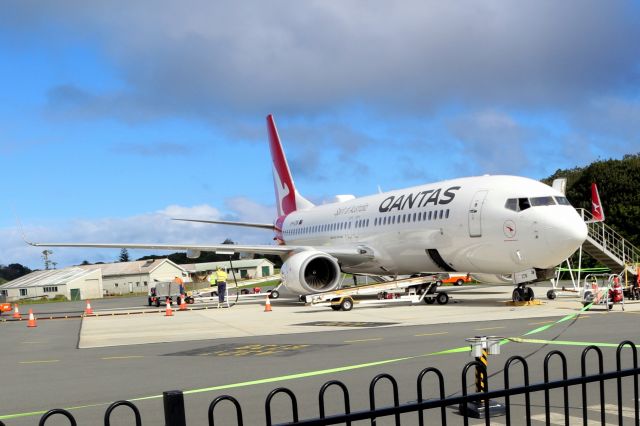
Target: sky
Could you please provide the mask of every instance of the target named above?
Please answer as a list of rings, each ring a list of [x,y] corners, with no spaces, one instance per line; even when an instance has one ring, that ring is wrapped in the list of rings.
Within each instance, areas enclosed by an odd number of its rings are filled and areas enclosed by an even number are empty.
[[[41,249],[25,245],[21,234],[34,241],[176,243],[218,243],[228,238],[241,243],[270,244],[272,236],[267,231],[174,222],[171,217],[273,222],[275,208],[265,117],[273,112],[298,191],[315,203],[331,202],[339,194],[363,195],[456,177],[486,174],[515,174],[541,180],[559,169],[584,166],[594,161],[640,152],[640,2],[587,0],[474,0],[451,2],[429,0],[385,1],[375,0],[305,1],[113,0],[108,2],[5,0],[0,11],[0,167],[3,182],[0,215],[0,264],[18,263],[42,269]],[[117,260],[118,250],[53,249],[52,259],[61,267],[79,263]],[[148,252],[130,251],[134,259]]]

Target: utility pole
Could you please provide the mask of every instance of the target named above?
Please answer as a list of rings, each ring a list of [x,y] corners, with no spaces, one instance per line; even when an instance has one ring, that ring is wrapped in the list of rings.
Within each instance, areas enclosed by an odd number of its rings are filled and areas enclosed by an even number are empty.
[[[53,262],[49,259],[49,255],[53,254],[54,253],[50,250],[44,250],[42,253],[42,257],[44,261],[45,266],[45,270],[49,270],[51,265],[53,264],[55,269],[55,263]]]

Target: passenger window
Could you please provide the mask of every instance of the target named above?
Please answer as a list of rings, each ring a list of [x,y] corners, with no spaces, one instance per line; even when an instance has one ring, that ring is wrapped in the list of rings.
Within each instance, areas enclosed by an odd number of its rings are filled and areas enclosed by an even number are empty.
[[[445,214],[445,218],[447,218],[448,220],[449,216],[449,209],[446,209]]]
[[[527,209],[532,206],[531,205],[528,198],[519,198],[518,201],[518,211],[522,211]]]
[[[431,220],[432,218],[432,213],[430,210],[428,213],[428,220]]]
[[[531,205],[532,206],[545,206],[554,205],[556,204],[554,199],[550,196],[547,196],[543,197],[534,197],[530,199]]]
[[[506,208],[513,211],[518,211],[518,200],[514,198],[511,198],[507,200],[505,204],[505,208]]]
[[[565,197],[560,197],[556,196],[555,198],[558,204],[561,205],[571,205],[567,198]]]
[[[444,211],[442,210],[440,210],[439,217],[439,219],[442,219],[443,217]]]

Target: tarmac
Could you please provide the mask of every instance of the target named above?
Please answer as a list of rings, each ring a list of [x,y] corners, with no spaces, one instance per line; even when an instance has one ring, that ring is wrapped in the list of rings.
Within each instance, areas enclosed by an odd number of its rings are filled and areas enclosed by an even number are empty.
[[[551,301],[544,299],[540,305],[515,307],[508,304],[513,287],[480,285],[457,288],[445,287],[452,297],[448,305],[427,305],[423,303],[388,306],[381,304],[358,304],[350,311],[334,311],[326,306],[305,306],[290,300],[277,299],[272,301],[272,312],[264,312],[264,300],[241,303],[231,307],[217,308],[209,306],[205,309],[191,304],[192,309],[185,311],[174,310],[174,316],[166,317],[163,311],[155,311],[142,315],[125,315],[131,311],[121,310],[100,311],[100,316],[83,318],[78,347],[89,348],[187,341],[291,334],[346,330],[356,327],[427,326],[468,322],[503,321],[531,318],[563,316],[579,311],[583,307],[577,297],[561,298]],[[630,312],[640,312],[640,303],[626,302],[625,309]],[[606,311],[604,306],[595,305],[584,314]],[[542,289],[538,288],[535,293],[545,294]],[[614,310],[621,310],[620,305],[615,305]]]

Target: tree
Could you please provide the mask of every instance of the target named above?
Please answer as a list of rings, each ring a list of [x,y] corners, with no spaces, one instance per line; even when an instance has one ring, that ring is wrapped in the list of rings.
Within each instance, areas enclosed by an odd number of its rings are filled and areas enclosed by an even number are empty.
[[[126,248],[122,248],[120,254],[119,258],[119,262],[129,262],[130,259],[128,251]]]
[[[5,280],[10,281],[19,278],[32,272],[32,270],[20,264],[15,263],[7,266],[0,265],[0,278],[4,278]]]

